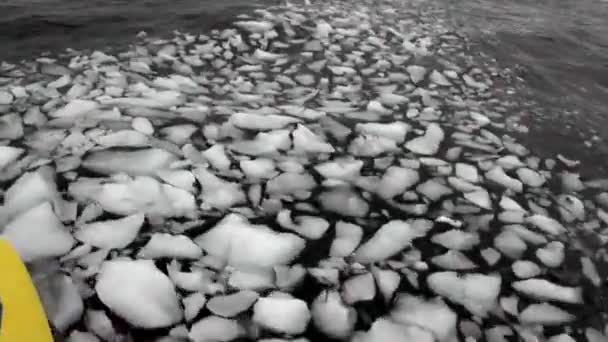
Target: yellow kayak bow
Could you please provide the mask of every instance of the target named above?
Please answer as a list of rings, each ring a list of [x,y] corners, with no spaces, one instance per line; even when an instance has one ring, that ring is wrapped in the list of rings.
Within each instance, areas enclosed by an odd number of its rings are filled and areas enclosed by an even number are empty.
[[[16,252],[9,242],[0,238],[0,342],[53,342],[53,337],[45,313],[36,289],[25,266]]]

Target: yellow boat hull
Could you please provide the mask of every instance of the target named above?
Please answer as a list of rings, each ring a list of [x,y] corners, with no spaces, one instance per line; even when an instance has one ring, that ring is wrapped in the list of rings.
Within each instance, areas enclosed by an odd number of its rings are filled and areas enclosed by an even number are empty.
[[[7,241],[0,239],[0,300],[1,304],[0,315],[0,342],[52,342],[53,339],[46,316],[36,289],[25,266],[14,249]]]

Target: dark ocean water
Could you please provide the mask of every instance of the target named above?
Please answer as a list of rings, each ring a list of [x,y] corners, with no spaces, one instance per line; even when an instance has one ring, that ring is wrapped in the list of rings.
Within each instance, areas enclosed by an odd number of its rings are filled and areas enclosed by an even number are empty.
[[[425,0],[436,6],[443,17],[457,29],[467,33],[474,49],[496,59],[502,66],[515,69],[528,86],[522,97],[522,103],[531,99],[539,104],[539,110],[532,110],[528,122],[534,133],[521,137],[531,145],[541,147],[539,152],[548,155],[560,153],[586,161],[588,171],[596,176],[605,175],[608,168],[608,52],[608,0]],[[278,4],[281,0],[225,0],[219,1],[197,0],[0,0],[0,59],[16,60],[35,57],[45,50],[59,51],[66,48],[89,49],[110,47],[118,49],[132,41],[135,35],[143,30],[153,35],[167,35],[175,29],[195,33],[222,26],[237,14],[268,5]]]

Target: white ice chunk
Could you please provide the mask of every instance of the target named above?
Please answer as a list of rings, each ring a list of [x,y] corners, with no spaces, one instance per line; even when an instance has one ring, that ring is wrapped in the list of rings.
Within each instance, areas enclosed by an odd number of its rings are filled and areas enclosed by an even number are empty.
[[[76,99],[72,100],[63,107],[49,114],[51,117],[60,118],[74,118],[91,112],[99,107],[99,103],[89,100]]]
[[[409,150],[415,153],[425,155],[433,155],[437,153],[441,143],[444,138],[444,133],[442,129],[439,125],[435,123],[428,124],[428,126],[424,135],[413,139],[409,141],[404,146]]]
[[[207,308],[213,313],[219,316],[230,318],[235,316],[244,311],[249,309],[259,297],[258,293],[250,290],[244,290],[231,294],[212,297],[207,303]]]
[[[417,226],[411,225],[407,222],[399,220],[393,220],[381,226],[371,238],[360,246],[355,252],[354,258],[357,262],[364,263],[372,263],[386,259],[394,255],[409,246],[414,238],[425,236],[430,227],[422,226]]]
[[[378,136],[368,135],[360,135],[353,139],[348,147],[348,153],[355,156],[370,157],[374,157],[380,155],[384,153],[397,151],[398,149],[396,142],[394,140]]]
[[[424,80],[427,71],[425,67],[417,65],[410,65],[406,67],[406,71],[408,72],[413,83],[416,84]]]
[[[265,115],[261,114],[243,113],[234,113],[230,118],[229,122],[238,128],[253,130],[273,130],[280,129],[291,124],[301,122],[301,120],[293,117],[273,114]]]
[[[363,229],[358,225],[342,221],[338,221],[335,225],[335,238],[330,247],[330,256],[335,257],[345,257],[349,255],[358,247],[363,235]]]
[[[372,267],[371,271],[374,277],[379,290],[384,299],[387,304],[393,299],[393,296],[399,285],[401,281],[401,275],[395,271],[389,270],[384,270],[377,267]]]
[[[390,166],[385,172],[380,182],[377,187],[376,193],[381,197],[385,199],[391,199],[396,196],[401,194],[414,185],[419,181],[419,175],[417,170],[394,166]]]
[[[166,275],[156,268],[152,261],[144,260],[133,261],[129,260],[112,260],[103,263],[95,288],[99,299],[114,312],[136,327],[149,329],[165,327],[175,324],[182,319],[183,314],[174,285]]]
[[[76,230],[74,237],[78,240],[86,244],[103,249],[119,249],[127,247],[130,243],[134,241],[144,222],[144,214],[135,214],[120,219],[101,221],[85,224]]]
[[[440,245],[446,248],[456,250],[469,250],[478,244],[479,244],[479,235],[476,233],[467,232],[460,230],[456,229],[452,229],[445,232],[434,235],[431,239],[432,242]]]
[[[576,316],[548,303],[543,303],[539,304],[531,304],[522,311],[519,316],[519,321],[524,324],[533,325],[538,324],[546,326],[549,325],[561,325],[575,320]]]
[[[431,260],[432,263],[441,268],[449,270],[468,270],[473,269],[478,266],[470,260],[466,255],[459,251],[453,250],[449,250],[445,253],[440,255],[434,256]]]
[[[528,168],[519,168],[516,172],[518,177],[521,181],[523,183],[531,187],[539,187],[544,184],[545,178],[540,174],[538,172]]]
[[[276,332],[294,335],[303,333],[306,329],[311,318],[307,303],[297,298],[292,298],[285,296],[274,295],[271,297],[265,297],[261,298],[255,303],[253,311],[253,322],[266,329]]]
[[[69,276],[61,274],[54,274],[41,281],[37,282],[37,289],[40,295],[47,317],[52,323],[54,328],[61,332],[65,332],[69,327],[80,319],[84,311],[84,304],[77,287]]]
[[[253,179],[267,179],[272,178],[277,175],[274,161],[270,159],[260,158],[255,159],[247,160],[240,160],[240,168],[248,178]]]
[[[543,300],[551,300],[573,304],[582,303],[582,289],[579,287],[567,287],[556,284],[544,279],[534,278],[514,282],[510,285],[517,291],[531,297]]]
[[[206,304],[207,300],[203,294],[199,292],[197,292],[183,298],[182,301],[184,308],[184,316],[186,321],[189,322],[193,320],[197,316],[200,311]]]
[[[361,168],[362,168],[364,163],[363,161],[351,158],[338,158],[331,161],[328,161],[317,165],[313,168],[326,179],[348,180],[352,180],[359,177]]]
[[[74,243],[74,239],[56,216],[48,202],[44,202],[24,212],[19,215],[5,226],[0,237],[10,242],[24,262],[30,262],[41,259],[61,256],[69,252]]]
[[[428,286],[436,293],[449,299],[454,302],[462,305],[473,314],[482,317],[487,317],[488,313],[496,307],[498,295],[500,294],[501,284],[502,280],[500,275],[470,274],[466,274],[461,277],[456,272],[437,272],[430,274],[427,278]]]
[[[564,244],[558,241],[552,241],[544,247],[537,249],[536,256],[544,265],[548,267],[555,268],[560,266],[564,260],[565,256],[565,248]]]
[[[191,193],[194,192],[194,186],[195,178],[191,171],[185,170],[178,170],[172,169],[170,170],[162,170],[157,172],[158,177],[159,177],[165,182],[175,187],[182,189]]]
[[[138,252],[137,257],[145,259],[167,258],[184,259],[191,259],[196,260],[202,258],[202,250],[188,237],[184,235],[173,235],[165,233],[154,233],[144,247]]]
[[[333,146],[325,141],[319,136],[302,124],[298,124],[296,129],[293,132],[293,143],[295,152],[322,153],[333,153],[335,150]]]
[[[82,162],[82,166],[93,171],[104,174],[126,173],[130,175],[153,175],[160,170],[164,169],[168,169],[171,164],[178,160],[177,156],[165,150],[154,148],[143,149],[131,151],[113,150],[96,151],[87,156]]]
[[[111,132],[101,136],[95,137],[93,139],[96,143],[104,147],[141,147],[149,145],[149,140],[148,136],[144,134],[134,130],[119,130],[121,131]]]
[[[535,277],[541,273],[541,270],[539,266],[533,262],[525,260],[517,260],[512,265],[512,271],[518,278],[523,279]]]
[[[502,253],[513,259],[519,259],[523,254],[527,248],[526,244],[518,235],[513,232],[508,230],[504,230],[494,238],[494,247]]]
[[[522,192],[523,188],[523,184],[518,180],[507,175],[504,171],[502,167],[497,166],[485,173],[486,180],[487,179],[502,186],[515,192]]]
[[[131,127],[135,130],[146,135],[152,135],[154,132],[154,127],[150,121],[150,120],[144,117],[135,117],[131,122]]]
[[[446,196],[454,192],[450,187],[449,187],[441,183],[435,179],[430,179],[425,182],[420,184],[416,187],[416,191],[420,193],[432,201],[438,201],[441,197]]]
[[[192,171],[202,187],[202,192],[201,197],[204,205],[221,210],[225,210],[232,207],[232,206],[246,202],[246,196],[239,183],[235,183],[223,180],[207,170],[207,169],[199,167]]]
[[[196,342],[228,342],[246,336],[246,330],[237,320],[223,318],[216,316],[208,316],[193,324],[188,335],[189,340]]]
[[[210,230],[196,238],[195,242],[208,253],[224,260],[231,265],[248,265],[260,267],[269,267],[288,263],[298,256],[305,246],[305,240],[290,233],[278,233],[263,225],[251,225],[245,217],[235,214],[229,214]]]
[[[1,170],[8,166],[17,160],[21,154],[25,151],[23,148],[14,147],[10,146],[0,146],[0,170]]]
[[[436,339],[440,341],[449,341],[456,333],[457,316],[444,301],[438,298],[431,299],[427,300],[404,293],[399,295],[392,310],[390,312],[390,317],[395,321],[405,325],[410,325],[419,326],[427,330],[432,332]]]
[[[456,163],[455,166],[455,170],[456,176],[461,178],[467,181],[472,183],[476,183],[479,182],[480,178],[478,171],[476,167],[470,164],[462,163]]]
[[[536,214],[526,218],[525,221],[535,227],[549,234],[554,235],[558,235],[566,232],[567,230],[561,223],[554,219],[540,214]]]
[[[395,342],[407,342],[411,341],[422,342],[434,342],[435,340],[432,333],[425,329],[414,325],[404,325],[396,323],[388,319],[380,317],[371,326],[370,330],[360,335],[356,335],[352,340],[354,342],[384,342],[388,341]]]
[[[355,131],[362,134],[382,137],[393,140],[397,143],[403,143],[409,127],[406,123],[401,122],[397,122],[387,123],[358,123],[355,127]]]
[[[277,215],[277,222],[285,229],[291,230],[308,239],[316,240],[321,238],[326,232],[330,225],[328,221],[320,217],[304,215],[298,216],[292,220],[291,215],[291,211],[287,209],[283,209]]]
[[[376,293],[376,288],[373,275],[370,272],[362,274],[353,276],[344,281],[342,285],[342,296],[347,304],[351,304],[351,305],[360,301],[370,301],[375,297]]]
[[[342,299],[339,293],[335,290],[324,290],[316,297],[311,306],[311,313],[313,322],[319,331],[331,338],[338,339],[346,339],[352,335],[357,318],[357,314],[354,308],[347,306]]]
[[[368,214],[369,208],[369,204],[356,192],[349,188],[334,188],[334,189],[321,193],[318,197],[319,202],[324,210],[336,213],[344,216],[359,217],[364,217]]]
[[[221,170],[226,170],[230,168],[231,162],[229,158],[226,153],[224,146],[220,144],[216,144],[202,152],[202,156],[216,169]]]
[[[471,192],[467,192],[463,195],[465,199],[478,206],[483,209],[492,210],[492,204],[490,196],[487,190],[483,189],[476,190]]]

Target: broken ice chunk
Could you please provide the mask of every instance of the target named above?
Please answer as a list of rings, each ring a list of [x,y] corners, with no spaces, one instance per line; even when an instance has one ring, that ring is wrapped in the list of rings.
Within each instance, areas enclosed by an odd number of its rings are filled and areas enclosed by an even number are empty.
[[[10,242],[24,262],[30,262],[41,259],[60,256],[66,254],[74,244],[74,240],[68,231],[55,215],[49,203],[44,202],[22,213],[16,217],[4,227],[0,237]]]
[[[366,217],[369,211],[369,204],[356,192],[350,188],[338,187],[324,192],[319,195],[318,198],[322,208],[327,211],[333,212],[344,216],[357,217]]]
[[[555,219],[540,214],[536,214],[526,218],[525,221],[526,222],[543,231],[549,234],[558,235],[566,232],[567,231],[565,227]]]
[[[418,171],[411,169],[394,166],[390,166],[385,172],[380,182],[377,187],[376,193],[382,198],[387,199],[391,199],[396,196],[401,194],[418,182],[419,178]]]
[[[513,259],[519,259],[523,254],[527,248],[526,244],[518,235],[513,232],[508,230],[504,230],[494,238],[494,246],[501,252],[509,257]]]
[[[0,146],[0,170],[1,170],[10,165],[18,159],[21,154],[25,151],[23,148],[14,147],[10,146]]]
[[[335,238],[330,247],[330,256],[335,257],[345,257],[351,254],[358,246],[363,235],[363,230],[360,226],[350,223],[342,221],[338,221],[335,226],[336,233],[335,234]]]
[[[440,126],[436,123],[432,123],[428,125],[428,126],[424,135],[413,139],[409,141],[404,145],[407,149],[415,153],[425,155],[433,155],[437,153],[441,143],[444,138],[444,133]]]
[[[360,135],[351,141],[348,147],[348,152],[352,155],[356,156],[369,157],[374,157],[384,153],[397,151],[398,148],[394,140],[378,136],[368,135]]]
[[[313,322],[316,328],[330,338],[339,339],[345,339],[351,336],[354,330],[355,324],[357,320],[357,314],[354,308],[347,306],[343,301],[339,293],[335,290],[324,290],[316,297],[311,306],[311,313]]]
[[[329,227],[329,222],[321,217],[310,216],[304,215],[296,217],[293,221],[291,218],[291,211],[287,209],[284,209],[277,214],[277,222],[284,228],[295,232],[309,239],[316,240],[321,238]]]
[[[318,164],[313,168],[326,179],[348,180],[352,180],[356,178],[360,175],[360,171],[363,166],[364,162],[360,160],[355,159],[349,157],[337,158],[327,162]]]
[[[424,80],[426,73],[426,68],[421,66],[415,65],[408,65],[406,69],[410,76],[410,78],[415,85],[423,80]]]
[[[430,288],[436,293],[449,299],[454,302],[462,305],[472,313],[481,317],[486,317],[491,310],[496,306],[502,280],[500,275],[467,274],[460,277],[454,272],[436,272],[428,276],[427,282]]]
[[[258,293],[250,290],[244,290],[228,295],[222,295],[211,298],[207,303],[207,308],[213,313],[219,316],[230,318],[235,316],[244,311],[249,309],[259,297]]]
[[[218,342],[228,342],[246,336],[246,329],[236,320],[223,318],[211,315],[200,320],[193,324],[188,334],[188,339],[194,342],[207,342],[211,341]]]
[[[36,283],[36,287],[48,318],[54,328],[61,332],[65,332],[69,327],[81,318],[84,310],[84,305],[78,289],[71,277],[60,273],[56,273],[44,278]]]
[[[305,246],[305,240],[291,233],[278,233],[263,225],[251,225],[245,217],[231,213],[225,217],[215,226],[205,233],[197,237],[195,241],[201,248],[211,255],[221,258],[231,265],[249,265],[259,267],[269,267],[288,263],[298,256]]]
[[[484,209],[491,210],[492,208],[492,204],[490,196],[487,190],[482,188],[471,192],[464,193],[464,198],[470,202]]]
[[[399,295],[393,308],[390,313],[390,318],[396,322],[405,325],[409,325],[420,326],[426,330],[431,331],[438,341],[448,341],[457,334],[456,325],[458,317],[447,304],[438,298],[431,299],[427,300],[423,298],[404,293]],[[390,341],[381,339],[377,342],[386,341]],[[420,340],[411,340],[415,342]]]
[[[50,113],[50,117],[61,118],[73,118],[81,116],[93,111],[99,107],[99,103],[89,100],[76,99],[72,100],[63,107],[55,111]]]
[[[511,177],[505,173],[502,167],[497,166],[486,172],[485,177],[489,180],[515,192],[520,192],[523,190],[523,186],[521,182],[516,179]]]
[[[455,170],[456,176],[457,176],[469,182],[473,183],[477,183],[480,179],[477,168],[474,166],[469,164],[463,163],[456,163],[455,166]]]
[[[86,224],[78,228],[74,235],[76,239],[86,244],[103,249],[119,249],[127,247],[136,237],[144,222],[144,214],[136,214],[115,220],[100,221]]]
[[[431,260],[432,263],[441,268],[449,270],[468,270],[473,269],[478,266],[470,260],[466,255],[459,251],[453,250],[449,250],[445,253],[440,255],[434,256]]]
[[[224,146],[220,144],[216,144],[201,153],[204,158],[217,170],[226,170],[230,168],[231,162],[225,151]]]
[[[565,248],[564,244],[558,241],[552,241],[544,247],[537,249],[536,256],[545,266],[553,268],[560,266],[564,260],[565,256]]]
[[[200,167],[193,170],[194,175],[201,185],[202,189],[201,197],[204,205],[221,210],[225,210],[237,204],[246,203],[246,196],[242,189],[240,184],[226,181],[218,177],[204,168]]]
[[[399,220],[394,220],[382,225],[371,238],[360,246],[355,252],[354,258],[357,262],[364,263],[372,263],[386,259],[394,255],[409,246],[414,238],[425,236],[430,227],[419,225],[415,226],[411,225],[407,222]]]
[[[93,140],[98,144],[104,147],[143,147],[148,145],[149,141],[148,137],[144,134],[134,130],[119,130],[121,131],[111,132],[101,136],[96,137],[95,136]]]
[[[518,278],[523,279],[535,277],[541,273],[540,267],[533,262],[525,260],[517,260],[512,265],[512,271]]]
[[[360,301],[368,301],[372,300],[375,296],[376,292],[376,287],[372,273],[366,273],[364,274],[356,275],[346,279],[342,285],[342,296],[347,304],[351,305]]]
[[[165,233],[154,233],[150,239],[142,249],[141,248],[136,257],[146,259],[166,258],[185,259],[191,259],[196,260],[202,258],[202,251],[191,239],[184,235],[173,235]]]
[[[97,151],[90,154],[83,160],[82,166],[95,172],[109,175],[119,173],[126,173],[130,175],[153,175],[160,170],[169,168],[172,163],[178,160],[177,156],[165,150],[154,148],[144,149],[131,151],[113,150],[109,150]]]
[[[183,314],[174,285],[166,275],[156,268],[152,261],[144,260],[136,261],[122,259],[104,262],[95,286],[96,293],[102,303],[133,326],[150,329],[165,327],[175,324],[182,319]]]
[[[427,198],[434,202],[438,201],[442,197],[450,194],[454,191],[435,179],[430,179],[425,182],[417,186],[416,190]]]
[[[333,146],[325,141],[320,137],[314,133],[305,126],[300,124],[298,124],[296,129],[293,132],[293,140],[294,150],[297,151],[313,153],[332,153],[335,151]]]
[[[234,113],[230,118],[229,122],[238,128],[253,130],[273,130],[280,129],[291,124],[301,122],[301,120],[293,117],[273,114],[265,115],[261,114],[243,113]]]
[[[531,297],[543,300],[550,300],[574,304],[582,303],[582,289],[578,287],[567,287],[556,284],[544,279],[534,278],[514,282],[510,285],[517,291]]]
[[[542,303],[540,304],[531,304],[522,311],[519,316],[519,321],[524,324],[538,324],[546,326],[549,325],[561,325],[575,320],[576,316],[548,303]]]
[[[475,246],[480,242],[478,233],[472,233],[459,230],[455,229],[450,230],[439,234],[434,235],[431,239],[432,242],[443,246],[446,248],[460,251],[465,250],[469,250]]]
[[[527,168],[519,168],[516,172],[520,180],[525,184],[531,187],[538,187],[542,185],[545,181],[544,177],[542,175],[535,171],[531,169]]]
[[[355,130],[359,133],[369,135],[377,136],[393,140],[397,143],[403,143],[409,127],[406,123],[400,122],[393,122],[391,123],[359,123],[355,126]]]
[[[303,333],[306,329],[311,318],[306,302],[296,298],[292,298],[285,295],[280,295],[274,294],[273,296],[260,298],[254,306],[253,313],[253,321],[262,327],[275,332],[289,334],[293,335]]]

